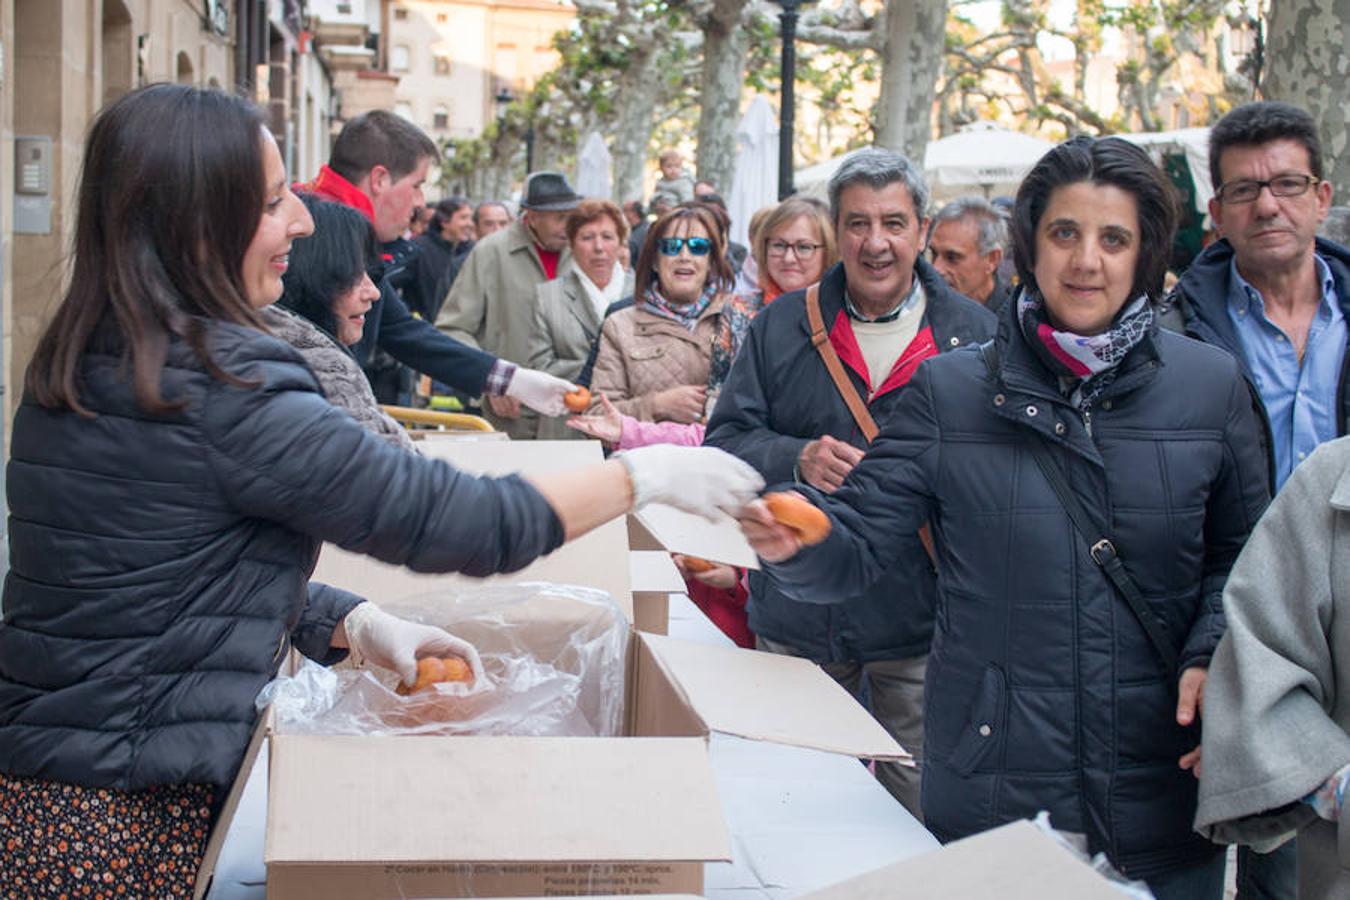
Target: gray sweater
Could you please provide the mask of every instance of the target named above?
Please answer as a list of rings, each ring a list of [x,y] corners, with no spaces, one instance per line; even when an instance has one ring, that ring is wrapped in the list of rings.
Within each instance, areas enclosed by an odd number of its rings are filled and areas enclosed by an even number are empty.
[[[1203,759],[1196,829],[1217,841],[1247,844],[1266,852],[1297,835],[1301,899],[1350,897],[1350,829],[1317,818],[1310,806],[1298,802],[1350,760],[1350,556],[1350,437],[1326,443],[1295,471],[1254,531],[1229,577],[1223,601],[1229,629],[1213,657],[1205,689]]]

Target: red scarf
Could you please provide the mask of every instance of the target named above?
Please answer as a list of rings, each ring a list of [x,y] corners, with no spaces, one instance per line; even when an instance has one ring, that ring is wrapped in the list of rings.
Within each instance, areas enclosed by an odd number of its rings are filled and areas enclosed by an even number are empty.
[[[374,212],[372,203],[369,197],[357,187],[325,164],[321,166],[318,176],[309,184],[297,184],[294,189],[316,195],[323,199],[343,204],[359,211],[374,225]]]

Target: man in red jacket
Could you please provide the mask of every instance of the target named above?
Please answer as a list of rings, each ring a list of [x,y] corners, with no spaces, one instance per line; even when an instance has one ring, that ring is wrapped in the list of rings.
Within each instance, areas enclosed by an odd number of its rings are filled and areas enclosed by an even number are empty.
[[[382,365],[377,351],[468,395],[510,396],[546,416],[563,415],[562,395],[574,388],[570,383],[540,371],[524,368],[448,338],[428,322],[413,317],[388,280],[417,252],[414,244],[401,238],[415,207],[424,203],[422,185],[439,154],[433,142],[415,125],[392,113],[376,109],[348,121],[335,141],[330,161],[304,190],[357,209],[368,217],[384,250],[384,261],[370,275],[382,292],[367,316],[364,337],[352,349],[370,377],[376,369],[372,383],[381,402],[406,402],[408,388],[401,378],[391,384],[379,376],[393,368],[385,361]]]

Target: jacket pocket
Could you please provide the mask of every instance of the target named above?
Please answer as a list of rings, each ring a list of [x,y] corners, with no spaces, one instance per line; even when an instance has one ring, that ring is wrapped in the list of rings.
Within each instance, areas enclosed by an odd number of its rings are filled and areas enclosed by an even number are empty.
[[[1001,739],[1004,722],[1006,687],[1004,674],[998,666],[988,665],[984,671],[979,687],[971,705],[969,717],[953,750],[949,762],[953,770],[964,777],[972,773]]]
[[[631,349],[628,353],[629,358],[635,360],[650,360],[659,358],[665,355],[666,347],[661,345],[653,346],[642,346]]]

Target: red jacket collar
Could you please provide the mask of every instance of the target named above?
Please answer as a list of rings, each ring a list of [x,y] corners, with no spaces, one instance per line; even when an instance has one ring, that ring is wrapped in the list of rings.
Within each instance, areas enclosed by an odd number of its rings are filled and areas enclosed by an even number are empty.
[[[321,166],[318,176],[311,183],[299,185],[299,190],[314,194],[326,200],[340,203],[361,211],[374,226],[374,212],[372,203],[369,197],[357,187],[326,165]]]
[[[868,402],[907,384],[921,363],[929,357],[937,355],[938,349],[930,326],[925,323],[901,354],[879,389]],[[867,366],[853,330],[851,320],[842,308],[837,314],[829,335],[829,339],[841,361],[856,373],[867,386],[871,381]]]

